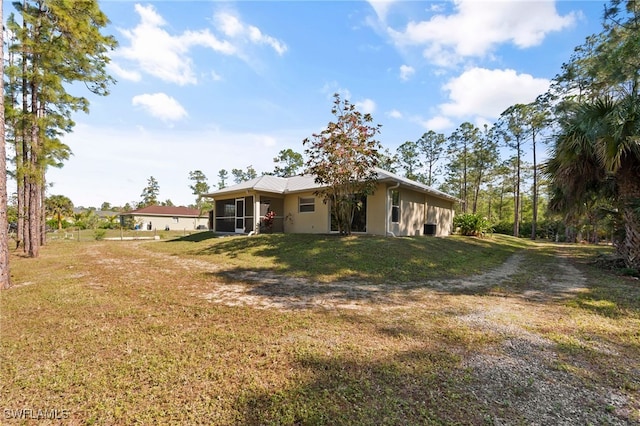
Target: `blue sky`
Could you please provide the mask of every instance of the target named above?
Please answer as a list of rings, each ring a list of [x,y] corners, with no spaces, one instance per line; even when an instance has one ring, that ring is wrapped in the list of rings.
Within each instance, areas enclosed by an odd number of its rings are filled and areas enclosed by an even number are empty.
[[[120,46],[113,53],[109,71],[118,81],[108,97],[91,97],[91,114],[75,116],[77,128],[63,139],[75,153],[62,169],[49,171],[50,193],[69,196],[76,206],[100,206],[105,200],[115,206],[138,201],[150,175],[159,182],[161,200],[170,199],[176,205],[195,203],[188,177],[191,170],[201,170],[215,189],[219,170],[252,166],[259,172],[274,170],[273,157],[286,147],[303,153],[302,140],[321,130],[333,117],[330,112],[333,93],[340,93],[381,124],[380,143],[393,152],[404,141],[417,139],[429,129],[448,134],[465,120],[480,125],[493,122],[508,105],[530,102],[547,89],[549,82],[586,36],[600,31],[603,1],[487,1],[467,0],[445,1],[258,1],[221,2],[203,1],[101,1],[102,9],[112,21],[106,32],[117,37]],[[80,87],[73,87],[73,94],[89,95]]]

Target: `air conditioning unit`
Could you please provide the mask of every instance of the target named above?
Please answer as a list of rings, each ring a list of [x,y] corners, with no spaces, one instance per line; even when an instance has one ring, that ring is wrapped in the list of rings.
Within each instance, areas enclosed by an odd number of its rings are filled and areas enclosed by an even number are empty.
[[[428,223],[424,224],[424,235],[429,236],[435,236],[436,234],[437,224],[433,223]]]

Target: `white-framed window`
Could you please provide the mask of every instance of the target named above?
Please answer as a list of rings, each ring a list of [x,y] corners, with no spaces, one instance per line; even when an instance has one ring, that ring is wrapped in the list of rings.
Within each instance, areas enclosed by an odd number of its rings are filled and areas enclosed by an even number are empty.
[[[174,217],[172,218],[173,222],[174,223],[179,223],[179,217]]]
[[[299,200],[299,211],[300,213],[307,212],[314,212],[315,210],[315,197],[300,197]]]
[[[393,223],[397,223],[399,222],[400,214],[400,195],[398,190],[392,190],[391,199],[392,197],[391,204],[392,204],[391,221]]]

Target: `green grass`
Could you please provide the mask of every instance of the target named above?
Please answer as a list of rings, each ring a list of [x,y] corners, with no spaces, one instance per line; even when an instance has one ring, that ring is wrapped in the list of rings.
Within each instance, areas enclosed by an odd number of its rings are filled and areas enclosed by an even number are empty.
[[[365,280],[372,283],[421,281],[445,277],[449,278],[475,274],[500,264],[511,254],[526,247],[525,241],[497,235],[492,238],[473,238],[454,236],[446,239],[417,237],[389,238],[373,236],[354,236],[345,238],[334,235],[308,235],[264,234],[248,238],[240,236],[219,237],[209,232],[167,241],[163,244],[154,245],[153,249],[180,256],[197,257],[223,266],[223,272],[238,272],[244,270],[266,270],[297,277],[303,277],[325,282],[337,280]]]
[[[485,239],[449,238],[398,238],[273,235],[214,238],[208,232],[157,242],[96,241],[92,242],[55,241],[43,248],[40,259],[28,259],[15,253],[12,258],[13,288],[0,294],[0,410],[63,409],[74,424],[482,424],[497,416],[514,425],[529,421],[517,404],[533,390],[526,380],[507,406],[499,401],[488,405],[471,389],[478,389],[478,378],[464,362],[475,354],[500,353],[505,337],[461,321],[460,316],[508,303],[516,313],[497,317],[495,321],[518,325],[556,342],[557,369],[588,387],[610,386],[630,397],[628,421],[640,421],[637,396],[640,359],[640,289],[636,281],[594,269],[587,263],[601,248],[546,245],[500,236]],[[391,307],[371,305],[371,309],[296,309],[288,311],[221,304],[198,297],[221,279],[224,286],[235,273],[256,269],[322,281],[359,280],[376,283],[412,282],[469,275],[489,270],[517,251],[527,256],[522,273],[503,284],[500,296],[486,290],[461,294],[454,292],[428,292],[426,298]],[[559,253],[572,259],[588,278],[588,291],[562,300],[534,301],[524,298],[530,282],[540,272],[553,277],[555,256]],[[191,260],[222,267],[207,274],[187,264]],[[616,352],[615,357],[599,349],[604,346]]]

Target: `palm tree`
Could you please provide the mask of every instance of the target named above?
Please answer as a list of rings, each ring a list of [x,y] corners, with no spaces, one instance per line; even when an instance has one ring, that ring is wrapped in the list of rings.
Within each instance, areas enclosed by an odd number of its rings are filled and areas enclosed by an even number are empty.
[[[554,150],[546,165],[546,171],[550,177],[557,196],[551,203],[556,205],[565,204],[566,210],[575,209],[586,202],[590,195],[613,196],[623,219],[624,229],[624,237],[615,244],[628,267],[640,270],[640,216],[638,207],[640,206],[640,98],[636,95],[628,95],[621,98],[604,97],[591,102],[578,105],[573,114],[569,115],[561,125],[561,131],[557,138]],[[561,204],[559,198],[564,198]]]
[[[46,211],[50,214],[56,218],[57,224],[59,230],[62,229],[62,218],[69,215],[73,214],[73,204],[71,200],[67,197],[62,195],[55,195],[48,197],[45,201],[45,205]]]

